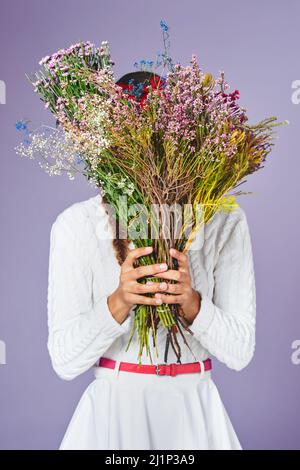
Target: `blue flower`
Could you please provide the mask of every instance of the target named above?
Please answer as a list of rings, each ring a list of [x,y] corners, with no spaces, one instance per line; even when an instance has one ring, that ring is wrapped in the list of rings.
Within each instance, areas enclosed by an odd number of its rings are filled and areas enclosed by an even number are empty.
[[[160,26],[163,31],[167,32],[169,29],[168,25],[167,24],[164,20],[161,20],[160,22]]]
[[[25,121],[17,121],[15,125],[16,129],[20,131],[25,130],[27,129],[27,125],[23,122]]]
[[[132,91],[132,95],[139,99],[141,95],[143,92],[143,85],[144,84],[140,83],[136,85],[135,84],[133,89]]]

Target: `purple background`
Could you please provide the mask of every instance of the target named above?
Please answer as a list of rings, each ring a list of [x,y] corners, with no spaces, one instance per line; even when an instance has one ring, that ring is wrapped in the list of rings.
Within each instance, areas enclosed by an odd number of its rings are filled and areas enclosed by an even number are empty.
[[[259,0],[244,2],[233,0],[208,2],[193,0],[183,2],[178,0],[126,2],[121,1],[63,0],[14,2],[10,0],[1,0],[0,55],[0,79],[7,83],[7,104],[0,106],[1,200],[1,298],[0,338],[7,343],[7,365],[0,365],[0,449],[54,449],[58,447],[68,422],[85,387],[91,379],[90,373],[70,382],[60,380],[52,370],[46,346],[47,335],[46,302],[49,238],[50,227],[58,213],[72,203],[92,196],[95,192],[81,177],[73,183],[64,177],[51,178],[35,164],[15,155],[14,148],[21,137],[13,127],[17,119],[29,117],[35,125],[53,122],[23,75],[35,71],[41,57],[79,40],[90,40],[98,44],[104,39],[110,42],[116,77],[131,70],[135,60],[153,58],[163,48],[159,21],[164,17],[171,29],[171,52],[174,60],[187,65],[192,53],[196,54],[203,68],[215,74],[223,68],[228,81],[241,92],[241,104],[247,108],[252,121],[271,115],[290,120],[290,125],[279,129],[276,147],[262,171],[250,177],[244,188],[255,193],[240,199],[241,206],[246,210],[252,237],[257,287],[257,344],[255,357],[249,366],[238,374],[215,362],[214,378],[243,447],[247,449],[300,449],[299,419],[300,415],[300,367],[291,363],[291,342],[300,337],[299,292],[299,176],[300,166],[298,148],[300,107],[291,102],[291,82],[300,78],[299,51],[299,31],[300,2],[296,0],[283,1]]]

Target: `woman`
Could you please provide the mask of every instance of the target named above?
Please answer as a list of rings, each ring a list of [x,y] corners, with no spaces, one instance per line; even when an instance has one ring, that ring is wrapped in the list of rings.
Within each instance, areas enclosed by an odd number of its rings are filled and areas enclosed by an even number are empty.
[[[73,204],[58,216],[51,229],[48,298],[48,324],[49,330],[48,347],[54,369],[62,379],[70,380],[92,368],[96,378],[86,389],[75,411],[59,449],[106,449],[123,450],[146,449],[150,450],[203,449],[241,449],[241,445],[227,414],[211,376],[210,354],[231,368],[239,371],[248,364],[253,355],[255,344],[255,319],[256,311],[255,284],[251,243],[246,216],[241,208],[229,213],[218,212],[202,230],[186,255],[173,249],[169,254],[178,260],[179,270],[175,271],[164,265],[136,268],[134,260],[146,253],[146,249],[136,249],[125,240],[111,239],[111,222],[105,207],[103,197],[99,194],[85,201]],[[150,358],[144,352],[141,363],[148,366],[142,374],[131,365],[137,363],[138,346],[137,337],[133,337],[130,348],[124,352],[133,327],[134,305],[139,303],[157,305],[163,302],[180,304],[182,314],[189,325],[190,332],[184,332],[193,353],[178,339],[182,347],[182,364],[197,363],[198,371],[180,373],[177,366],[150,366]],[[150,274],[159,275],[163,282],[141,286],[137,279]],[[162,359],[165,345],[165,330],[159,325],[157,333],[158,351]],[[177,361],[174,352],[170,349],[168,363],[173,364]],[[149,292],[155,293],[154,297],[145,296]],[[167,284],[173,278],[177,284]]]

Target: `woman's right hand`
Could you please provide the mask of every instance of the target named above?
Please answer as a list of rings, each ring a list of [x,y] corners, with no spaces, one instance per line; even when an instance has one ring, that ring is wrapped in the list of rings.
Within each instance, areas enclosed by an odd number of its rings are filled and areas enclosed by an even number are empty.
[[[108,306],[113,316],[120,324],[124,321],[133,305],[139,304],[150,305],[158,305],[162,303],[161,299],[146,296],[145,293],[153,293],[166,291],[168,287],[167,282],[157,283],[150,285],[139,283],[137,279],[147,276],[154,276],[169,269],[166,263],[143,266],[135,268],[134,263],[138,258],[144,255],[148,255],[153,251],[153,247],[149,246],[130,250],[130,251],[122,265],[118,287],[108,298]]]

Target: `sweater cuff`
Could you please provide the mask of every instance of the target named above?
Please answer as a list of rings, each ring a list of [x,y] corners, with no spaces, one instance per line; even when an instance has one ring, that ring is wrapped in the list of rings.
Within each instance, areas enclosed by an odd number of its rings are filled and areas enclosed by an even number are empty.
[[[214,317],[214,305],[210,298],[205,295],[203,297],[200,293],[201,297],[201,306],[199,311],[189,328],[194,334],[196,336],[206,331],[209,327]]]
[[[107,301],[107,297],[105,296],[95,303],[94,307],[94,311],[99,313],[98,319],[100,323],[101,333],[102,333],[110,337],[117,337],[123,334],[128,332],[130,330],[131,322],[131,318],[130,313],[121,325],[116,319],[115,319],[109,309]]]

